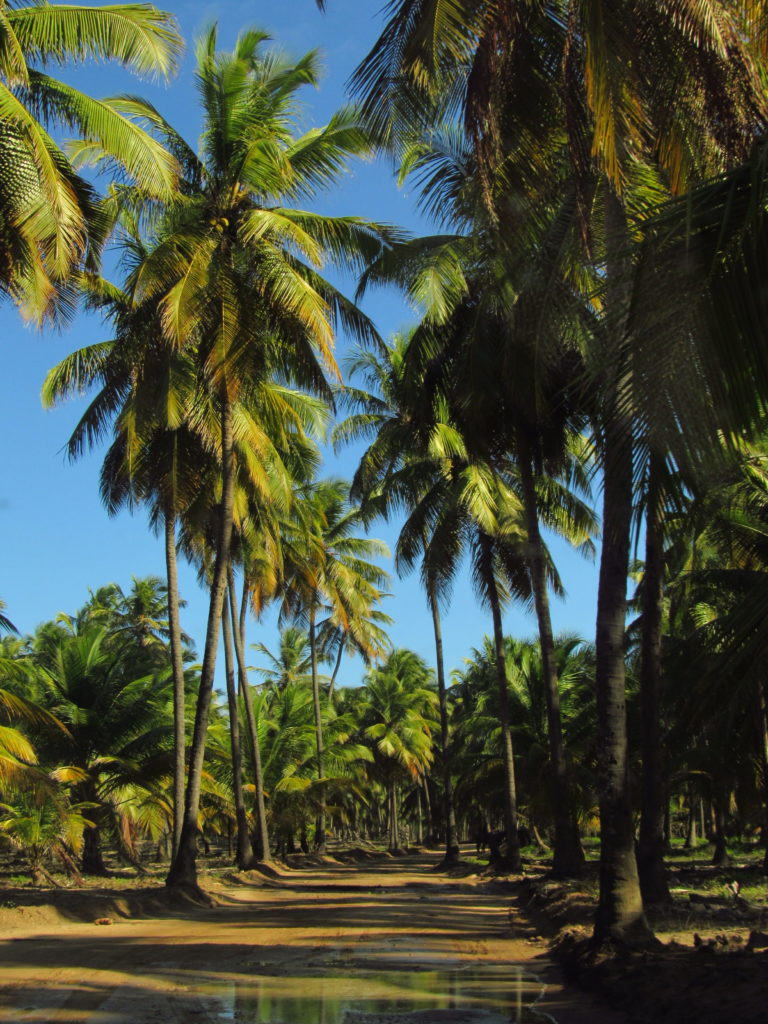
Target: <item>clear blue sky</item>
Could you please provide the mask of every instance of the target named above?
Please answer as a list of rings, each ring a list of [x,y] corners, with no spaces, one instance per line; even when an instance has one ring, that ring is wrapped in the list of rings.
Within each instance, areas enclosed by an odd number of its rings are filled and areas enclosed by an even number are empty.
[[[4,452],[0,480],[0,596],[7,602],[7,613],[23,633],[62,611],[73,611],[86,601],[89,591],[114,580],[127,590],[132,575],[164,575],[162,542],[151,534],[141,513],[109,519],[98,499],[98,475],[102,451],[85,457],[75,465],[66,462],[61,450],[84,406],[78,401],[44,413],[38,395],[47,370],[71,350],[106,337],[97,318],[82,314],[65,333],[39,332],[24,326],[10,304],[0,304],[3,373],[0,382],[0,427]],[[187,43],[187,55],[179,76],[166,87],[140,81],[119,70],[102,66],[62,75],[96,96],[130,91],[150,98],[190,142],[199,136],[199,122],[191,70],[193,42],[200,30],[214,20],[219,22],[221,48],[229,48],[241,27],[254,26],[267,30],[281,48],[294,56],[319,47],[326,71],[321,88],[305,95],[307,126],[323,123],[344,100],[345,81],[377,36],[381,23],[377,4],[359,0],[328,0],[328,12],[321,15],[313,0],[285,0],[268,4],[235,0],[219,3],[178,0],[171,4]],[[355,165],[341,187],[317,205],[323,212],[355,214],[399,224],[417,233],[426,233],[430,226],[418,215],[412,195],[397,189],[389,165],[379,162]],[[553,605],[555,628],[593,637],[597,569],[556,541],[552,547],[569,596]],[[432,627],[417,576],[403,581],[394,579],[385,609],[396,620],[391,633],[394,644],[411,648],[433,661]],[[458,667],[490,629],[489,615],[478,605],[465,573],[459,578],[444,627],[447,668]],[[372,293],[363,304],[385,337],[407,324],[415,315],[395,293]],[[208,605],[191,569],[183,566],[180,583],[187,606],[183,613],[183,628],[196,639],[200,656]],[[533,616],[514,606],[506,614],[505,629],[517,636],[530,636],[536,631]],[[277,632],[272,616],[260,624],[250,622],[248,640],[276,645]],[[353,451],[337,459],[328,453],[324,473],[349,477],[355,468]],[[361,664],[346,659],[340,675],[341,685],[355,685],[360,681]],[[397,527],[382,524],[372,532],[393,546]],[[337,355],[343,360],[346,342],[341,336]]]

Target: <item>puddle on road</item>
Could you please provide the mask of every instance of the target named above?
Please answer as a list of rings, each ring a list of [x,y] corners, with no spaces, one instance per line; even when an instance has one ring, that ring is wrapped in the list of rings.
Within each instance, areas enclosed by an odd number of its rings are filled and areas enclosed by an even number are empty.
[[[421,970],[417,972],[335,972],[297,977],[255,976],[246,982],[230,983],[228,992],[208,989],[226,1007],[220,1019],[238,1024],[510,1024],[554,1024],[554,1019],[543,1011],[536,1011],[535,1004],[544,994],[544,985],[535,977],[510,964],[508,968],[493,970]]]

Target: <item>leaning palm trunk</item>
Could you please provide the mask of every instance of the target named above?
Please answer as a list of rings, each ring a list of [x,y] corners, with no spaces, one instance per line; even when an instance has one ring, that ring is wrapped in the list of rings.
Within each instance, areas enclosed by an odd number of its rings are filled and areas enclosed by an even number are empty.
[[[625,619],[632,509],[633,444],[630,415],[622,404],[628,399],[620,394],[622,352],[613,354],[603,400],[603,437],[604,473],[603,496],[603,534],[599,576],[596,634],[596,690],[600,820],[601,826],[600,893],[594,933],[595,941],[646,941],[651,935],[644,913],[634,846],[634,829],[628,770],[625,677]],[[616,280],[626,273],[622,258],[628,247],[626,216],[618,198],[611,193],[606,200],[606,233],[609,252],[607,308],[615,317],[623,306],[622,284]]]
[[[184,818],[180,840],[166,880],[167,886],[197,886],[196,858],[197,854],[198,818],[207,730],[213,686],[219,631],[227,583],[227,572],[230,554],[233,520],[234,466],[232,409],[225,383],[221,391],[222,466],[222,495],[215,561],[211,586],[204,655],[200,679],[185,801]]]
[[[492,539],[486,535],[482,535],[481,543],[489,573],[487,591],[492,612],[499,705],[499,714],[502,737],[502,749],[505,773],[504,814],[504,821],[507,838],[507,852],[504,858],[504,866],[510,870],[516,872],[522,869],[519,839],[514,759],[511,731],[508,686],[501,608],[496,580],[493,575]]]
[[[459,859],[459,855],[452,781],[448,756],[448,742],[449,738],[447,700],[445,678],[441,624],[438,605],[434,587],[430,584],[428,597],[432,615],[435,640],[437,677],[440,714],[442,765],[444,795],[443,793],[446,851],[444,862],[446,866],[457,863]]]
[[[235,683],[233,638],[227,598],[225,593],[221,623],[224,645],[226,685],[228,702],[233,782],[237,830],[236,863],[240,870],[248,870],[253,866],[254,856],[250,840],[243,788],[242,763],[242,751],[240,737],[239,718]]]
[[[173,827],[173,855],[177,851],[181,836],[183,818],[186,748],[185,713],[185,691],[181,633],[175,531],[175,511],[170,500],[166,505],[164,516],[169,631],[173,686],[174,742]]]
[[[519,430],[518,435],[519,464],[528,537],[528,560],[537,618],[548,721],[548,733],[552,774],[552,792],[555,832],[552,869],[554,876],[563,878],[577,875],[583,867],[585,860],[579,837],[575,814],[571,806],[560,710],[560,696],[548,594],[544,551],[539,528],[538,509],[530,454],[526,440]]]
[[[320,853],[324,853],[326,848],[325,815],[325,789],[323,781],[325,774],[323,733],[319,686],[319,680],[316,637],[315,610],[314,605],[309,612],[309,638],[311,658],[311,676],[316,735],[317,763],[317,768],[319,783],[319,808],[316,820],[315,849]]]
[[[646,522],[645,567],[643,585],[640,690],[641,703],[642,791],[641,819],[637,857],[639,877],[643,900],[648,903],[671,902],[664,863],[665,839],[663,825],[667,803],[663,775],[660,710],[662,620],[663,580],[663,509],[660,483],[661,457],[653,451],[650,456]]]
[[[346,639],[343,635],[340,641],[335,664],[330,680],[328,690],[328,695],[330,699],[334,691],[336,681],[346,646]]]
[[[233,572],[230,565],[229,574],[229,588],[230,606],[238,669],[240,691],[242,694],[251,745],[255,792],[254,807],[256,822],[254,838],[257,860],[268,862],[271,858],[265,805],[260,745],[244,654],[244,615],[238,617]],[[242,611],[247,600],[247,591],[244,587]]]

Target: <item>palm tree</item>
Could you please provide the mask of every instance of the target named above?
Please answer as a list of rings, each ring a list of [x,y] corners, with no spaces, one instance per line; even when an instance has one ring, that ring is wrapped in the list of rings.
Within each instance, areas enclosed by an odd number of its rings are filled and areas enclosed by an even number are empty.
[[[261,53],[264,33],[244,31],[231,54],[218,54],[215,27],[198,43],[198,80],[205,119],[200,158],[157,113],[143,105],[142,113],[183,162],[185,202],[168,209],[156,247],[135,276],[135,295],[139,302],[159,301],[164,332],[173,345],[194,347],[198,365],[218,408],[222,473],[221,507],[200,690],[192,745],[184,824],[180,846],[169,875],[169,884],[195,884],[195,834],[206,726],[229,560],[233,520],[235,423],[232,406],[243,390],[279,371],[306,388],[331,397],[319,359],[332,370],[332,319],[338,316],[363,337],[375,336],[370,323],[314,269],[325,257],[341,263],[373,255],[380,248],[382,231],[361,219],[319,217],[287,205],[333,182],[350,156],[368,147],[353,114],[340,111],[325,128],[295,136],[296,94],[299,88],[316,80],[316,57],[310,53],[293,65]]]
[[[287,626],[280,631],[279,651],[274,655],[265,644],[259,642],[253,645],[254,650],[269,659],[268,667],[257,667],[256,671],[271,688],[285,689],[289,685],[311,681],[311,654],[308,634],[302,629],[296,626]]]
[[[412,651],[396,648],[381,666],[370,671],[365,677],[359,709],[363,734],[373,746],[375,760],[379,763],[386,786],[389,809],[389,850],[399,850],[397,779],[403,771],[413,779],[423,778],[433,758],[431,729],[434,723],[436,696],[430,686],[432,674],[422,659]]]
[[[634,383],[627,357],[632,342],[626,324],[628,217],[670,190],[680,192],[693,179],[744,154],[764,116],[765,98],[755,54],[758,32],[743,8],[714,0],[699,7],[692,22],[688,5],[651,4],[640,14],[628,4],[607,5],[576,0],[557,6],[536,2],[512,16],[510,7],[476,0],[466,3],[459,18],[452,7],[401,0],[393,5],[384,32],[356,73],[355,84],[383,138],[400,143],[439,118],[435,111],[462,109],[488,187],[500,169],[511,184],[503,222],[509,227],[525,191],[553,172],[550,155],[566,151],[585,239],[591,225],[603,233],[606,328],[597,332],[593,363],[599,375],[599,445],[604,457],[603,525],[597,632],[597,687],[602,765],[601,832],[601,898],[594,938],[645,941],[649,935],[638,884],[627,767],[623,643],[632,501]]]
[[[164,752],[170,744],[170,723],[166,715],[166,684],[160,676],[136,676],[135,650],[128,643],[111,650],[108,631],[104,626],[89,625],[81,634],[41,637],[41,648],[31,657],[41,689],[41,702],[66,728],[66,732],[54,729],[47,737],[40,756],[57,765],[70,765],[82,774],[74,788],[75,802],[93,805],[87,816],[94,823],[84,830],[83,870],[98,874],[106,873],[101,850],[101,829],[107,825],[116,831],[120,814],[120,788],[135,786],[146,789],[167,770]]]
[[[113,423],[114,437],[101,469],[101,495],[110,515],[146,502],[149,506],[152,526],[163,530],[165,546],[168,630],[174,685],[175,758],[174,777],[174,849],[180,840],[184,794],[186,731],[185,717],[184,646],[186,639],[181,629],[176,546],[176,521],[203,487],[204,469],[211,459],[205,443],[207,435],[193,366],[187,353],[173,352],[163,341],[156,310],[137,307],[128,292],[92,275],[82,281],[90,304],[99,310],[114,327],[114,338],[73,352],[48,373],[42,389],[43,404],[48,408],[75,394],[98,388],[67,443],[67,453],[73,461],[98,443]],[[122,241],[122,257],[129,267],[139,264],[147,253],[136,223],[127,219]],[[194,426],[190,422],[192,408],[197,409]]]
[[[116,61],[141,74],[168,77],[174,72],[182,45],[173,17],[149,4],[119,4],[105,6],[47,3],[24,6],[4,0],[0,8],[4,43],[0,60],[0,108],[6,129],[0,152],[0,289],[11,296],[25,316],[38,322],[50,311],[57,293],[86,254],[89,231],[95,241],[100,231],[95,222],[95,195],[47,132],[46,123],[77,130],[86,147],[96,142],[111,161],[133,177],[148,193],[168,196],[176,181],[177,162],[113,102],[96,100],[45,73],[50,65],[91,59]]]
[[[181,162],[184,204],[169,205],[155,224],[152,250],[135,269],[127,289],[137,307],[158,312],[166,342],[194,356],[198,377],[208,392],[205,408],[214,410],[219,424],[216,446],[222,470],[219,522],[211,580],[211,597],[181,841],[169,878],[171,884],[195,884],[195,836],[206,728],[231,545],[235,486],[234,447],[244,422],[234,413],[234,404],[277,374],[315,392],[330,396],[320,361],[334,367],[331,354],[332,326],[336,316],[362,337],[376,337],[370,323],[314,269],[325,258],[340,262],[369,257],[381,246],[382,230],[359,219],[318,217],[288,205],[334,181],[349,155],[365,150],[367,143],[351,112],[339,112],[325,128],[295,135],[296,94],[301,86],[316,81],[316,59],[311,53],[294,65],[260,53],[265,36],[257,31],[243,32],[232,54],[217,53],[215,27],[198,45],[198,84],[206,117],[200,158],[154,108],[135,100],[121,100],[121,110],[144,119]],[[253,448],[262,453],[271,443],[262,435]]]
[[[352,532],[362,519],[360,509],[349,503],[347,482],[329,478],[304,488],[297,506],[297,521],[293,537],[284,536],[285,576],[281,616],[285,619],[299,619],[307,623],[316,732],[318,779],[323,780],[325,768],[319,673],[319,619],[326,611],[334,623],[351,634],[360,645],[365,637],[361,625],[381,595],[381,588],[388,579],[387,573],[367,559],[389,555],[386,546],[377,540],[355,536]],[[316,830],[315,845],[321,852],[325,847],[325,815],[321,799]]]

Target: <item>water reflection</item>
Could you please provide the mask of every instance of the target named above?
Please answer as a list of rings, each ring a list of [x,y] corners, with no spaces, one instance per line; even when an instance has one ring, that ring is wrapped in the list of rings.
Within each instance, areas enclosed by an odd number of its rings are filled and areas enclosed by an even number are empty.
[[[545,989],[540,980],[511,964],[506,969],[401,972],[392,970],[378,973],[360,971],[286,976],[254,976],[246,981],[238,980],[228,994],[216,993],[228,1008],[224,1018],[242,1024],[509,1024],[540,1024],[553,1018],[533,1008]]]

